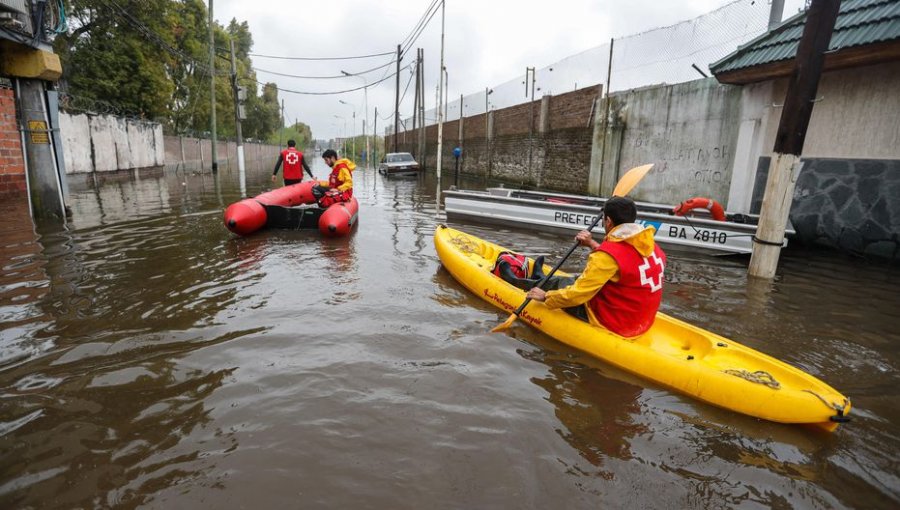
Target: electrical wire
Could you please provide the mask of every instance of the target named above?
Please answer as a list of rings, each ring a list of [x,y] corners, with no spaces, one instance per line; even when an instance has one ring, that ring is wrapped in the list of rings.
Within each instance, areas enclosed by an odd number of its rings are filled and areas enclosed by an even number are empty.
[[[105,0],[107,7],[113,7],[113,11],[120,18],[135,28],[148,39],[155,43],[164,50],[173,56],[190,63],[200,69],[210,72],[208,66],[198,61],[191,56],[178,49],[171,46],[165,41],[154,31],[135,18],[126,10],[113,0]],[[215,75],[221,75],[225,76],[230,75],[230,72],[224,71],[216,71]]]
[[[433,8],[434,9],[436,4],[443,0],[433,0],[431,4],[427,8],[408,35],[401,41],[401,46],[406,46],[408,41],[412,39],[415,33],[419,30]]]
[[[356,91],[371,87],[387,80],[395,76],[397,73],[392,73],[387,75],[375,82],[362,86],[350,89],[335,91],[318,92],[306,91],[301,91],[281,88],[276,85],[276,89],[281,92],[303,95],[313,95],[317,96],[326,95],[337,95]],[[255,82],[264,86],[270,84],[251,78],[247,77],[245,78],[239,78],[242,80]],[[401,71],[412,67],[409,65],[401,69]]]
[[[401,57],[412,48],[412,46],[415,42],[420,36],[431,20],[438,11],[439,10],[435,7],[428,18],[425,22],[418,30],[415,36],[408,42],[406,46],[401,52]],[[436,2],[432,5],[443,4],[444,0],[440,0],[440,2]]]
[[[254,53],[248,53],[249,56],[264,58],[291,60],[316,61],[363,59],[395,54],[394,50],[389,52],[357,56],[337,57],[304,57],[282,56],[267,55]]]
[[[336,79],[360,76],[376,70],[381,69],[396,63],[396,60],[392,60],[385,64],[360,72],[329,76],[305,76],[282,73],[254,67],[251,68],[256,71],[286,77],[302,79]]]

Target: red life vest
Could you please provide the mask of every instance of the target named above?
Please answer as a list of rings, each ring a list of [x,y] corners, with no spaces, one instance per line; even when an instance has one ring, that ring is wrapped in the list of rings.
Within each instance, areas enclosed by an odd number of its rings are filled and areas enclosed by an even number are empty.
[[[336,162],[332,168],[332,170],[329,176],[329,188],[336,188],[342,185],[344,181],[339,179],[339,173],[342,168],[346,168],[349,172],[350,170],[346,163],[342,162]],[[352,187],[342,193],[346,196],[346,201],[352,196]]]
[[[284,179],[302,179],[303,175],[302,163],[303,153],[293,147],[289,147],[281,152],[283,164],[283,173]]]
[[[528,277],[528,261],[525,255],[517,254],[504,251],[498,256],[492,271],[495,275],[502,278],[500,270],[500,263],[505,262],[509,265],[513,274],[518,278],[522,279]]]
[[[658,246],[654,246],[654,252],[647,257],[643,257],[634,247],[623,242],[604,241],[596,250],[606,252],[614,258],[619,268],[619,282],[608,281],[590,301],[589,305],[597,318],[606,328],[622,336],[631,337],[639,335],[647,331],[652,325],[661,302],[663,277],[666,260],[666,255]]]

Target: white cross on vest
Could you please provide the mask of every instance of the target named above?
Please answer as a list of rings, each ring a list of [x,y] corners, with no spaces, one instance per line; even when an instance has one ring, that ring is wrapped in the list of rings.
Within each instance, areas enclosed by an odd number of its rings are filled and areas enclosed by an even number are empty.
[[[639,267],[640,279],[641,285],[650,287],[652,293],[661,290],[663,277],[664,265],[663,261],[657,256],[656,252],[652,252],[650,257],[644,257],[643,262]],[[648,277],[647,272],[651,267],[650,259],[653,259],[655,265],[659,266],[658,278]]]
[[[299,155],[298,153],[293,151],[288,151],[287,154],[285,158],[285,162],[288,164],[293,165],[297,164],[299,161]]]

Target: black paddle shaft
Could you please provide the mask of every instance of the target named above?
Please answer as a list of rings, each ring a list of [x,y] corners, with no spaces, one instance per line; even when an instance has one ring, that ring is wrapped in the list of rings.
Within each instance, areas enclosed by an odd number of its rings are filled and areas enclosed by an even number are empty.
[[[580,242],[576,241],[576,242],[552,269],[538,284],[538,288],[543,289],[546,284],[555,273],[565,262],[578,247]],[[518,317],[524,309],[530,302],[532,298],[528,298],[512,313]],[[587,229],[588,231],[592,231],[597,225],[603,217],[602,211]]]

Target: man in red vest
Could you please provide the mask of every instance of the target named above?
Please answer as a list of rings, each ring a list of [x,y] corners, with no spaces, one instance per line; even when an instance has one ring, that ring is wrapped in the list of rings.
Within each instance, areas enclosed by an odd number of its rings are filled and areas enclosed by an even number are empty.
[[[546,287],[554,290],[544,291],[536,286],[527,292],[527,297],[542,302],[551,309],[565,308],[567,312],[595,325],[603,326],[613,332],[626,337],[634,337],[647,331],[652,325],[661,302],[666,255],[654,242],[655,228],[634,223],[637,212],[633,200],[623,197],[613,197],[606,202],[603,209],[606,238],[601,244],[594,241],[589,230],[581,231],[575,236],[578,242],[592,250],[583,273],[576,278],[552,277]]]
[[[296,142],[292,139],[287,142],[288,148],[282,151],[275,166],[272,177],[272,183],[276,182],[276,177],[279,169],[284,163],[284,182],[285,186],[300,183],[303,178],[303,169],[307,172],[312,179],[315,179],[302,153],[296,149]]]

